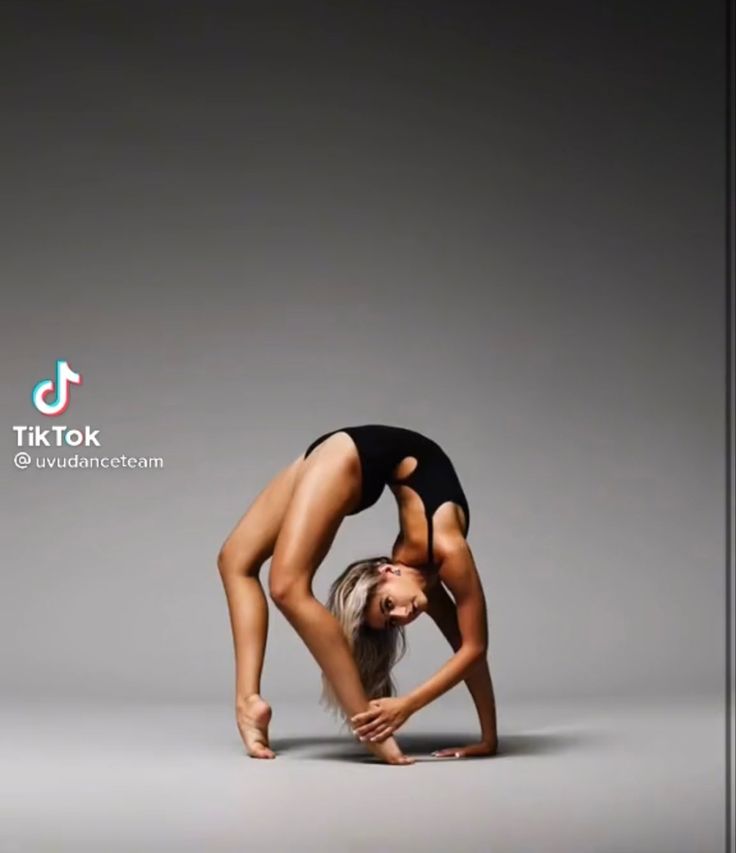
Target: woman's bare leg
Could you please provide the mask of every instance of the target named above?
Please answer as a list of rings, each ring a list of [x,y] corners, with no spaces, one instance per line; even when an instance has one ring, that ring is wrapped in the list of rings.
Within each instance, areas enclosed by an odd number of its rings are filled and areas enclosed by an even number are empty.
[[[325,556],[346,513],[350,511],[356,500],[355,476],[350,460],[340,448],[338,437],[334,437],[328,446],[322,445],[306,460],[288,506],[276,543],[271,564],[269,587],[271,598],[302,638],[329,681],[346,713],[352,715],[368,708],[368,700],[361,682],[358,670],[345,637],[337,620],[313,595],[311,587],[313,575]],[[393,737],[378,743],[365,745],[380,758],[392,764],[412,763],[413,759],[404,756]]]
[[[236,675],[235,699],[237,724],[247,751],[252,757],[265,758],[275,757],[268,740],[268,726],[271,716],[271,708],[260,695],[260,685],[268,628],[268,605],[259,578],[260,567],[272,554],[279,530],[299,475],[302,458],[300,457],[276,476],[256,498],[225,541],[218,555],[218,567],[226,594],[234,643]]]

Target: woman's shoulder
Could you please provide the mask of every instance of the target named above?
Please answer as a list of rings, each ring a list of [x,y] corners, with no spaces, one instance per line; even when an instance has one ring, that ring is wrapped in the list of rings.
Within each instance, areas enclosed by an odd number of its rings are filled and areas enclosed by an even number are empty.
[[[467,541],[463,540],[462,542],[458,541],[451,547],[444,551],[438,560],[439,577],[452,593],[456,600],[475,595],[481,591],[481,582],[473,556]]]
[[[435,529],[434,540],[434,552],[438,563],[469,553],[469,547],[466,538],[457,527],[447,527],[449,528],[439,530]]]

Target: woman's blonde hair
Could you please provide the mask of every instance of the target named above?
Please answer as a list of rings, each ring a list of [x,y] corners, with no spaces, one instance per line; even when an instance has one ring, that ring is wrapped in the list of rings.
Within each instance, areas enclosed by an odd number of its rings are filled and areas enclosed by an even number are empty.
[[[365,623],[364,618],[366,608],[371,596],[376,592],[383,579],[380,567],[391,563],[391,558],[383,556],[352,562],[331,585],[326,607],[337,619],[346,637],[356,663],[364,689],[369,699],[395,695],[396,687],[391,675],[391,670],[404,654],[406,647],[404,628],[400,626],[390,626],[384,629],[374,629]],[[334,713],[345,716],[334,690],[323,673],[321,703]]]

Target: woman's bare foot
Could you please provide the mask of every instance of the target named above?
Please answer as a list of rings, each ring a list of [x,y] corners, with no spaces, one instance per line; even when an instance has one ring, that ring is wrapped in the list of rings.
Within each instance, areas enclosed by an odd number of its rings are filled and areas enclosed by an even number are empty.
[[[243,701],[238,703],[236,712],[237,724],[248,754],[255,758],[275,758],[275,753],[269,748],[268,733],[268,727],[272,713],[270,705],[257,694],[253,694]]]
[[[382,761],[389,764],[398,765],[405,765],[415,763],[415,759],[402,753],[401,749],[396,741],[392,736],[379,743],[364,742],[371,752]]]

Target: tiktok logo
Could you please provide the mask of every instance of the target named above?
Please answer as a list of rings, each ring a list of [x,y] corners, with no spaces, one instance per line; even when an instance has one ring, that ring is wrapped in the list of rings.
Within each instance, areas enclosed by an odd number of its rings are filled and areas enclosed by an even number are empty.
[[[67,361],[57,359],[55,366],[55,378],[41,380],[34,386],[31,397],[33,405],[42,414],[48,416],[58,416],[65,412],[70,402],[70,385],[82,385],[82,375],[73,371]],[[51,401],[46,400],[52,392],[54,395]]]

